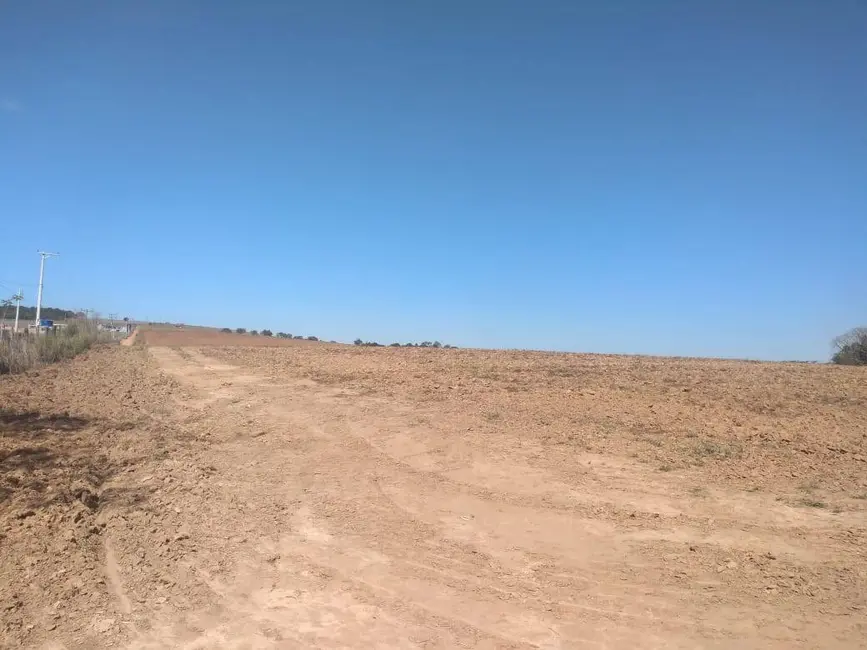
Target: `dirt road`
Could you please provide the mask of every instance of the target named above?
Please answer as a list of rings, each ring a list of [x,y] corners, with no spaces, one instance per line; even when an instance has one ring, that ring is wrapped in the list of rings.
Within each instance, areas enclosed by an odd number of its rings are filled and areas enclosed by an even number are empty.
[[[163,455],[139,457],[105,480],[97,519],[96,592],[76,620],[15,628],[19,641],[36,647],[219,648],[395,647],[548,648],[718,648],[865,647],[865,510],[853,496],[838,496],[845,508],[795,506],[778,491],[746,489],[727,480],[700,483],[701,468],[661,468],[634,458],[554,445],[510,427],[508,409],[480,417],[450,400],[414,401],[409,380],[394,380],[390,390],[365,389],[346,381],[315,381],[301,371],[302,357],[289,357],[296,372],[278,372],[254,358],[232,363],[234,353],[221,348],[137,346],[114,351],[116,364],[147,356],[143,373],[170,386],[172,399],[142,401],[141,412],[160,412],[147,426],[167,433]],[[329,353],[315,352],[322,368]]]

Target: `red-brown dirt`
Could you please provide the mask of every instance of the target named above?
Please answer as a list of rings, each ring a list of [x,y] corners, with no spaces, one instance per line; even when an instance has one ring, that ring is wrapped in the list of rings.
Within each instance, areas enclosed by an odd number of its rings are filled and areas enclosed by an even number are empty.
[[[867,585],[867,377],[862,369],[820,365],[462,350],[368,348],[267,339],[187,329],[141,332],[138,345],[100,349],[77,360],[0,382],[0,491],[0,609],[4,647],[253,648],[359,647],[592,648],[865,648]]]

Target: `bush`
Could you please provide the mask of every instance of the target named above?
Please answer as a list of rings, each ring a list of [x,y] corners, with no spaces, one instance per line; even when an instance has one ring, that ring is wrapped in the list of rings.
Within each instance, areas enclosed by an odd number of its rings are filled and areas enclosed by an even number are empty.
[[[221,333],[232,333],[232,329],[228,328],[225,327],[220,330]]]
[[[273,336],[273,332],[271,330],[265,329],[261,332],[262,337],[263,336],[269,337]]]
[[[244,334],[246,333],[246,329],[242,327],[238,327],[240,328],[236,328],[235,333],[238,334]]]
[[[300,335],[295,335],[297,336],[291,337],[295,340],[303,340],[304,338],[304,337]]]
[[[401,344],[397,342],[390,344],[390,347],[401,347]]]
[[[284,339],[291,339],[293,335],[282,332],[279,332],[276,334],[277,338]]]
[[[845,365],[857,365],[862,366],[867,365],[867,327],[858,327],[834,339],[833,345],[836,350],[832,357],[832,362],[836,364]]]
[[[359,338],[352,342],[355,344],[353,345],[359,346],[363,345],[363,340]]]
[[[260,333],[256,330],[251,330],[250,333],[253,336],[258,336],[259,334]]]
[[[307,339],[309,341],[318,341],[318,338],[315,336],[308,336]]]

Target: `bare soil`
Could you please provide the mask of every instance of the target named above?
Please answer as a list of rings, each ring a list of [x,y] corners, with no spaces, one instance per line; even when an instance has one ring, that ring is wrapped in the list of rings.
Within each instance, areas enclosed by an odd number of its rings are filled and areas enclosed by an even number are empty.
[[[464,350],[363,348],[186,330],[141,331],[133,345],[98,349],[73,361],[0,382],[0,646],[54,648],[300,648],[314,647],[627,648],[867,648],[867,376],[862,369],[819,365]]]

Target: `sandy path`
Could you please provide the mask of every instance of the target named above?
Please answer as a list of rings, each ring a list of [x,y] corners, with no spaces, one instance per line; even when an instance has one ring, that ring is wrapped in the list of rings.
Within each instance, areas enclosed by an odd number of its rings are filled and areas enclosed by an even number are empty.
[[[456,421],[435,430],[427,424],[440,417],[435,408],[366,396],[300,379],[276,380],[208,358],[193,350],[155,347],[149,351],[196,399],[178,405],[178,418],[206,431],[213,444],[175,462],[165,480],[171,487],[162,506],[178,522],[172,543],[189,545],[167,580],[185,595],[153,601],[136,580],[135,559],[111,552],[107,573],[134,648],[413,647],[533,648],[860,647],[860,617],[810,611],[810,577],[839,558],[828,532],[847,524],[829,513],[788,508],[767,495],[715,491],[692,497],[675,473],[662,474],[630,460],[576,454],[566,465],[535,444],[474,436]]]

